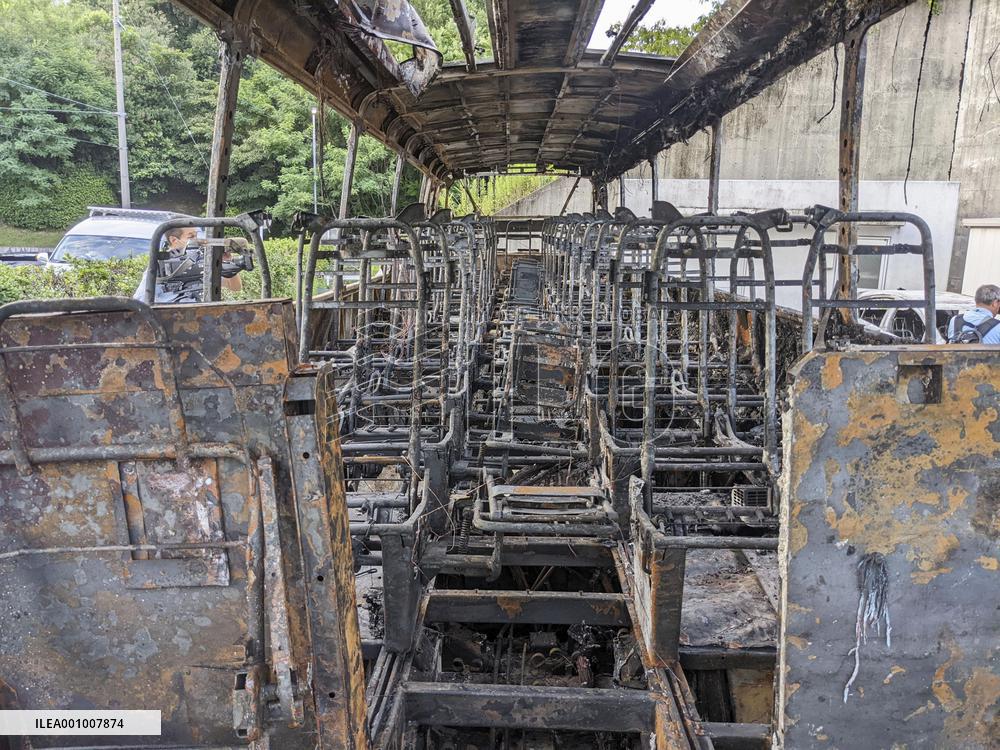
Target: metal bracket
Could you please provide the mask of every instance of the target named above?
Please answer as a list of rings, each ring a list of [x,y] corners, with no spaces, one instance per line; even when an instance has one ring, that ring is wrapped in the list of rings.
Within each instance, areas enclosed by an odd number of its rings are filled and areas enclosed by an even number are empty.
[[[281,712],[292,727],[301,726],[304,717],[303,702],[296,694],[296,683],[293,664],[288,605],[272,458],[264,456],[257,460],[261,505],[261,518],[264,535],[264,588],[268,617],[271,664],[277,679],[276,689]]]

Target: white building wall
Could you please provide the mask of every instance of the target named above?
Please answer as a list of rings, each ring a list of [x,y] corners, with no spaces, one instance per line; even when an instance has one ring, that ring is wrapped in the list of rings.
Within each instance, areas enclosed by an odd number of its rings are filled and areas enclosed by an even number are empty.
[[[935,269],[938,288],[960,290],[963,284],[969,220],[996,216],[1000,211],[1000,97],[993,81],[1000,81],[1000,56],[995,51],[1000,35],[1000,0],[945,0],[928,24],[928,3],[915,2],[869,31],[860,164],[861,209],[908,211],[922,216],[931,226],[935,245]],[[837,206],[838,132],[843,54],[830,50],[795,70],[723,119],[724,137],[721,160],[721,210],[782,207],[795,211],[813,203]],[[706,210],[709,136],[704,132],[657,155],[661,198],[676,203],[685,214]],[[503,211],[509,214],[557,214],[573,180],[561,180]],[[625,204],[641,215],[648,215],[650,166],[645,163],[626,175]],[[916,284],[920,277],[914,259],[892,259],[884,283],[891,288]],[[582,180],[568,212],[590,209],[590,186]],[[616,182],[608,185],[611,208],[619,204]],[[928,32],[920,88],[917,81],[926,28]]]
[[[927,222],[934,242],[936,282],[943,291],[947,281],[959,196],[959,184],[952,182],[909,182],[907,186],[908,201],[904,199],[902,181],[865,181],[860,184],[860,210],[902,211],[916,214]],[[792,213],[802,213],[806,207],[818,204],[836,206],[838,186],[836,180],[720,180],[720,213],[739,211],[754,212],[780,206]],[[707,179],[660,180],[659,197],[672,203],[685,215],[704,211],[708,187]],[[915,256],[886,257],[884,287],[890,289],[923,288],[922,267]],[[801,278],[805,250],[779,248],[774,251],[775,276],[782,279]],[[891,242],[919,243],[919,233],[911,225],[873,226],[861,228],[861,235]],[[638,214],[647,214],[651,199],[650,180],[626,179],[625,184],[625,205]],[[778,288],[778,305],[801,308],[798,290]]]

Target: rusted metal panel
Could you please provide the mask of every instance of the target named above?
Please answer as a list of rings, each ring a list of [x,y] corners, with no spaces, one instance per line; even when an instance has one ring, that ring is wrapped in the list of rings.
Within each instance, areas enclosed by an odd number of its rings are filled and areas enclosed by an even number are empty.
[[[622,732],[651,732],[654,728],[655,699],[646,691],[504,685],[484,686],[410,682],[404,689],[406,719],[416,722],[452,726],[484,726]]]
[[[190,471],[179,470],[173,463],[161,461],[131,461],[118,463],[123,505],[117,509],[123,511],[128,529],[128,543],[141,545],[218,543],[225,541],[219,491],[218,467],[215,460],[198,459],[191,462]],[[128,588],[158,588],[196,586],[229,586],[230,579],[227,553],[223,550],[208,548],[200,550],[163,551],[153,560],[146,551],[124,556],[126,584]]]
[[[687,551],[683,549],[661,550],[637,550],[636,562],[639,569],[635,578],[636,603],[641,619],[646,646],[655,663],[662,667],[676,660],[680,636],[682,608],[684,593],[684,581]]]
[[[263,662],[265,637],[258,602],[263,584],[255,540],[260,514],[253,468],[246,459],[246,444],[278,454],[283,445],[274,412],[257,421],[248,413],[279,402],[280,386],[274,382],[273,369],[287,369],[287,306],[263,304],[212,310],[197,306],[159,311],[165,339],[149,332],[153,320],[128,310],[9,318],[0,333],[10,389],[23,428],[18,435],[32,461],[28,475],[19,474],[11,464],[0,467],[0,503],[5,524],[0,580],[4,600],[0,673],[16,692],[20,708],[76,706],[158,708],[163,712],[164,737],[190,746],[241,742],[232,707],[245,699],[242,729],[247,739],[261,733],[259,691],[233,689],[242,674],[251,688]],[[212,321],[202,329],[221,335],[230,358],[220,357],[216,369],[205,364],[203,348],[180,342],[203,317]],[[193,456],[188,464],[174,463],[178,428],[189,438]],[[269,366],[248,377],[242,366],[267,351]],[[180,416],[171,417],[171,399],[180,399]],[[13,434],[7,428],[0,449],[8,448]],[[247,422],[253,423],[256,440],[247,440]],[[177,361],[176,377],[163,363]],[[277,334],[278,340],[263,344],[267,333]]]
[[[811,353],[795,367],[785,431],[785,472],[783,476],[782,629],[779,672],[778,727],[784,747],[852,748],[862,746],[995,748],[998,708],[1000,704],[1000,669],[995,658],[1000,629],[994,606],[998,587],[997,487],[1000,475],[1000,384],[996,371],[996,352],[988,348],[915,346]]]
[[[448,622],[546,624],[550,625],[584,623],[589,625],[622,626],[629,623],[624,595],[581,592],[501,592],[474,589],[470,590],[435,590],[430,595],[425,618],[426,622]]]
[[[331,393],[316,401],[316,413],[288,417],[291,448],[300,459],[293,471],[302,558],[302,579],[306,594],[306,614],[312,639],[309,670],[312,681],[319,740],[323,747],[360,749],[368,747],[363,665],[355,595],[353,562],[336,416],[327,411],[324,405],[334,403]]]
[[[277,681],[276,690],[280,707],[292,726],[300,726],[303,719],[303,706],[294,677],[294,658],[291,640],[283,545],[273,462],[268,455],[257,460],[261,509],[261,522],[264,544],[264,575],[269,584],[265,603],[268,609],[269,642],[272,666]]]
[[[324,431],[326,460],[317,465],[316,425],[289,425],[281,405],[297,345],[291,304],[274,302],[146,308],[129,299],[16,306],[43,314],[9,316],[10,308],[0,308],[3,391],[16,419],[4,421],[0,437],[0,511],[5,523],[0,545],[0,677],[19,708],[155,708],[163,712],[163,741],[188,747],[238,746],[266,738],[287,748],[325,747],[365,747],[362,660],[351,587],[316,600],[314,573],[299,551],[318,541],[332,568],[353,579],[338,443]],[[302,495],[288,478],[308,474],[315,470],[314,493]],[[337,656],[336,687],[327,687],[320,666]],[[44,314],[46,307],[86,312]],[[14,463],[19,444],[23,467]]]

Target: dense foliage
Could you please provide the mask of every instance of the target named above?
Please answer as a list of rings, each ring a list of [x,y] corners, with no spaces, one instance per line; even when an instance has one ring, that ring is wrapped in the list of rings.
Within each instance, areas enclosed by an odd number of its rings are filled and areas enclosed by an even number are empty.
[[[706,23],[709,17],[723,5],[722,0],[701,0],[702,4],[708,6],[708,11],[690,26],[670,26],[663,18],[648,25],[639,24],[624,45],[623,50],[673,57],[679,56]],[[622,24],[614,24],[609,29],[608,36],[615,36]]]
[[[86,171],[98,175],[103,182],[83,204],[109,201],[108,189],[117,184],[116,126],[109,1],[86,0],[58,3],[45,0],[0,0],[0,108],[0,181],[6,195],[0,220],[23,225],[24,212],[39,213],[35,224],[65,229],[67,214],[82,203],[73,193],[80,180],[73,175]],[[199,68],[195,63],[206,53],[214,57],[212,35],[187,18],[145,0],[125,1],[123,41],[127,74],[126,98],[134,200],[142,202],[173,189],[204,188],[206,170],[188,135],[187,122],[203,147],[208,141],[215,90],[212,62]],[[37,211],[48,204],[59,204],[48,211]],[[173,100],[166,95],[164,85],[173,93]],[[175,104],[185,115],[179,117]]]
[[[63,229],[82,216],[86,205],[117,202],[118,166],[110,0],[0,0],[0,143],[0,222],[22,227]],[[122,0],[123,42],[132,203],[202,213],[219,70],[219,43],[212,31],[163,0]],[[315,97],[261,62],[248,61],[241,84],[229,196],[233,211],[266,207],[274,211],[280,225],[299,209],[312,209],[311,120]],[[384,213],[396,156],[372,138],[362,138],[353,193],[353,212],[361,214]],[[320,204],[338,206],[348,123],[334,112],[328,112],[319,125],[326,140]],[[447,4],[424,0],[434,21],[448,20],[449,30],[429,29],[444,40],[448,57],[462,56]],[[406,169],[403,202],[416,198],[420,178],[415,170]]]
[[[131,297],[138,287],[146,261],[141,258],[97,262],[74,261],[69,269],[61,270],[36,266],[13,266],[0,263],[0,304],[23,299],[39,299],[69,297],[115,296]]]
[[[486,178],[471,178],[466,182],[467,192],[458,182],[452,186],[449,197],[449,204],[455,214],[459,216],[474,212],[477,208],[480,213],[491,215],[525,197],[556,178],[555,176],[539,175],[499,175]]]
[[[131,297],[139,286],[146,264],[146,257],[95,262],[72,260],[68,269],[46,268],[32,265],[14,266],[0,263],[0,304],[23,299],[74,298],[100,296],[118,296]],[[297,242],[292,239],[274,239],[265,241],[265,252],[268,258],[272,281],[272,293],[274,297],[294,297]],[[260,299],[260,270],[241,273],[243,288],[238,292],[224,290],[225,299]]]
[[[96,205],[115,205],[117,199],[105,178],[95,172],[91,165],[84,165],[76,167],[71,167],[56,176],[51,192],[59,196],[56,200],[45,194],[19,190],[15,181],[0,183],[0,216],[6,222],[25,229],[37,230],[68,227],[88,212],[86,207]]]
[[[0,224],[33,229],[65,229],[84,214],[87,205],[116,203],[118,168],[110,0],[0,0],[0,209]],[[164,0],[122,0],[123,44],[133,204],[202,214],[219,69],[219,43],[212,31]],[[231,211],[268,208],[276,215],[279,234],[295,211],[312,208],[313,189],[311,132],[315,96],[261,62],[250,60],[241,83],[229,194]],[[351,208],[356,215],[385,215],[396,155],[372,138],[361,138]],[[318,123],[324,144],[320,208],[332,212],[338,205],[349,123],[329,110]],[[552,178],[500,176],[488,182],[473,180],[469,187],[480,210],[491,214]],[[449,4],[442,0],[412,0],[448,63],[465,60]],[[675,55],[691,37],[692,29],[666,28],[661,24],[639,29],[626,48]],[[491,49],[484,0],[466,3],[475,19],[478,56],[489,58]],[[400,206],[416,199],[419,173],[407,167]],[[458,184],[448,196],[457,213],[472,211],[472,201]]]

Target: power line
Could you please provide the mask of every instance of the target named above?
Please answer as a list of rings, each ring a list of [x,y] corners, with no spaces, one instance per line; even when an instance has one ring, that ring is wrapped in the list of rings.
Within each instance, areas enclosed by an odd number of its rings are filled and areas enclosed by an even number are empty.
[[[26,83],[17,81],[0,75],[0,80],[62,100],[82,106],[88,109],[107,114],[113,114],[117,116],[118,113],[91,105],[81,101],[59,95]]]
[[[49,138],[58,138],[83,143],[117,149],[117,145],[116,145],[76,138],[75,137],[38,130],[34,130],[26,131],[24,129],[17,131],[19,134],[34,135],[43,135]]]
[[[186,130],[192,144],[206,167],[210,168],[204,153],[194,137],[193,133],[187,121],[174,98],[163,77],[160,73],[155,63],[151,52],[146,42],[139,33],[136,37],[146,53],[146,59],[150,67],[156,75]],[[125,28],[124,23],[121,23],[121,28]]]
[[[99,114],[107,116],[117,116],[117,113],[109,112],[87,111],[83,111],[76,109],[55,109],[41,108],[19,107],[0,107],[1,111],[22,112],[62,113],[77,114]]]

